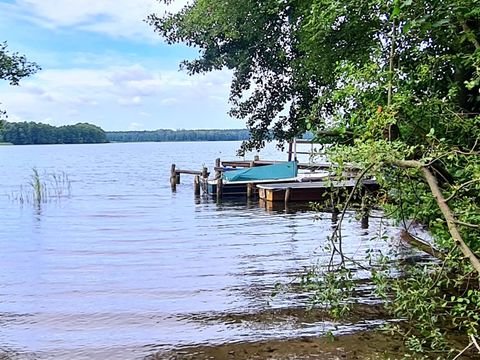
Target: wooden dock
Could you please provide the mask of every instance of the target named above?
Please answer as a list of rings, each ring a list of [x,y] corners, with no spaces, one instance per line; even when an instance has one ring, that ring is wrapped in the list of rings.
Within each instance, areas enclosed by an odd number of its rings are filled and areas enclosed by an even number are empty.
[[[295,140],[289,144],[288,159],[297,161],[297,169],[303,170],[303,178],[293,179],[282,181],[257,181],[232,183],[223,181],[223,173],[228,170],[286,163],[286,161],[262,160],[257,156],[250,160],[244,160],[222,161],[219,157],[215,161],[212,177],[206,166],[199,170],[178,169],[174,163],[171,167],[170,180],[172,191],[176,191],[176,187],[180,183],[182,174],[194,176],[194,192],[197,197],[203,192],[218,199],[235,196],[240,197],[244,196],[249,199],[260,197],[268,201],[317,201],[323,199],[323,194],[333,188],[340,189],[349,189],[353,187],[353,180],[337,180],[340,179],[352,179],[358,174],[359,169],[353,165],[343,167],[341,175],[336,173],[337,167],[329,163],[302,163],[297,160],[297,154],[312,154],[314,143],[310,140]],[[309,153],[297,151],[296,144],[306,144],[312,147]],[[330,180],[322,179],[320,175],[323,172],[331,173]],[[296,181],[303,181],[297,184]]]
[[[259,199],[270,202],[277,202],[281,201],[286,203],[291,202],[300,202],[319,201],[326,200],[326,195],[336,190],[345,190],[350,191],[355,187],[356,181],[355,179],[351,179],[347,180],[332,180],[308,182],[283,183],[269,184],[257,184]],[[374,180],[362,180],[360,185],[362,189],[366,189],[370,191],[378,189],[378,183]]]

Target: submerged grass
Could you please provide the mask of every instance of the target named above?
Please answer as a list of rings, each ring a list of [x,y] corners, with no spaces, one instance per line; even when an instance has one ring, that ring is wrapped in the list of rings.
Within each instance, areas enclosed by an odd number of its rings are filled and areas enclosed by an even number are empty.
[[[22,204],[31,204],[37,206],[53,201],[58,201],[63,198],[71,196],[71,182],[68,175],[64,172],[54,173],[49,173],[45,172],[41,175],[36,168],[32,168],[32,173],[26,186],[21,185],[18,191],[13,193],[9,196],[11,200]]]

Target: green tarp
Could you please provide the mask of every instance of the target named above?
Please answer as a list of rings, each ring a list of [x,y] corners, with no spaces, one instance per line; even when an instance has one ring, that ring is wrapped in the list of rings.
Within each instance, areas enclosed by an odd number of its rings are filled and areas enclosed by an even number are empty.
[[[245,169],[224,171],[223,174],[223,179],[230,182],[235,181],[246,181],[269,180],[274,180],[281,179],[292,178],[297,176],[297,163],[293,161],[291,162],[286,162],[270,165],[261,166],[253,167]]]

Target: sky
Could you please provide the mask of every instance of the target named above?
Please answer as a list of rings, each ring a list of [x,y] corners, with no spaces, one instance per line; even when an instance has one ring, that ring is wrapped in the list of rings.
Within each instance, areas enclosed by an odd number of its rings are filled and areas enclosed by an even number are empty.
[[[43,69],[36,74],[23,80],[18,87],[11,86],[5,81],[0,82],[0,108],[7,111],[9,121],[32,121],[46,123],[57,126],[87,122],[97,125],[108,131],[121,130],[188,129],[212,129],[245,128],[245,122],[228,117],[227,113],[230,106],[228,102],[231,74],[227,70],[192,76],[178,69],[182,60],[195,58],[199,51],[182,45],[167,45],[144,20],[151,13],[162,14],[179,10],[189,0],[177,0],[168,6],[157,0],[0,0],[0,41],[7,41],[9,50],[26,55],[29,60],[38,63]]]

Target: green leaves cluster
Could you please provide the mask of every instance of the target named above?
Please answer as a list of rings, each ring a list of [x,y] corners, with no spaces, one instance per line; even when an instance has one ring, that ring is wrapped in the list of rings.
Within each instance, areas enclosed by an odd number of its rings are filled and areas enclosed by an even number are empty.
[[[0,44],[0,79],[8,81],[12,85],[18,85],[20,80],[25,77],[29,76],[41,69],[37,64],[27,61],[26,57],[17,53],[11,53],[8,49],[7,44],[8,43],[4,42]]]
[[[0,43],[0,80],[6,80],[12,85],[19,85],[20,80],[31,75],[40,70],[40,67],[35,63],[27,61],[26,57],[17,53],[12,53],[8,50],[7,43],[5,42]],[[0,108],[0,131],[5,124],[7,116],[6,112]]]

